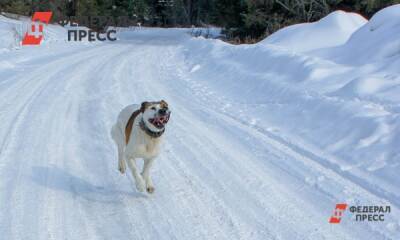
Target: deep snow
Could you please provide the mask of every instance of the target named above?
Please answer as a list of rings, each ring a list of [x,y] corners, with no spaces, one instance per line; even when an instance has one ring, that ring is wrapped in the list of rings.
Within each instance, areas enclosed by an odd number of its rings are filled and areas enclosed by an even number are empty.
[[[190,37],[188,29],[123,29],[115,43],[67,43],[65,29],[51,25],[46,28],[44,45],[37,47],[21,47],[18,43],[28,23],[0,17],[0,150],[0,235],[8,239],[372,239],[400,239],[400,106],[400,6],[396,5],[378,12],[369,22],[356,14],[335,12],[316,23],[295,25],[279,31],[258,44],[234,46],[218,40]],[[165,98],[172,107],[172,118],[166,134],[166,145],[153,170],[156,193],[150,196],[137,193],[130,178],[120,175],[117,169],[116,150],[108,133],[120,109],[131,103]],[[343,201],[351,205],[391,205],[392,212],[385,216],[385,222],[355,222],[347,213],[339,226],[327,223],[335,204]]]

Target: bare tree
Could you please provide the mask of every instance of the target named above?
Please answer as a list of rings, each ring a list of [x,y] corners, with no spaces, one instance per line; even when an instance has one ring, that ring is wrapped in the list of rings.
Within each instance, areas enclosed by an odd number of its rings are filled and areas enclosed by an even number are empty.
[[[298,20],[303,21],[309,22],[313,20],[317,19],[329,13],[330,9],[330,8],[326,0],[275,0],[277,4],[278,4],[285,9],[290,13],[294,15]]]

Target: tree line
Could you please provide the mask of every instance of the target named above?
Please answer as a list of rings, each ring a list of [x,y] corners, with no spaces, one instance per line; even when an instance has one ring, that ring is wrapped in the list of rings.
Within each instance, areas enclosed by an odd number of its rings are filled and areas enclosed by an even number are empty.
[[[36,11],[53,11],[53,21],[65,20],[71,17],[88,16],[104,16],[115,17],[124,16],[137,23],[149,26],[174,27],[203,26],[218,26],[223,28],[226,36],[230,39],[235,39],[240,42],[245,41],[255,41],[268,35],[283,27],[297,23],[315,21],[338,9],[357,12],[368,18],[377,11],[387,6],[400,3],[400,0],[57,0],[0,0],[0,11],[24,15],[31,15]]]

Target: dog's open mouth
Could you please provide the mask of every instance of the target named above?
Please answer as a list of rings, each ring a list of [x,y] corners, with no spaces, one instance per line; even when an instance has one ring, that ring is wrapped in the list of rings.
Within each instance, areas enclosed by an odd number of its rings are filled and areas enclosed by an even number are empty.
[[[169,121],[170,114],[167,114],[163,116],[158,116],[154,118],[150,118],[149,121],[152,124],[157,128],[160,129],[164,128],[165,124]]]

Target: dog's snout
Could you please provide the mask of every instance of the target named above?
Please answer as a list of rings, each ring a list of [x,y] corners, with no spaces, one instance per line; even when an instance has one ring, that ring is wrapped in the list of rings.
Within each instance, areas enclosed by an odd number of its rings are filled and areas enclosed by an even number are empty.
[[[166,109],[162,108],[163,109],[159,109],[159,114],[162,115],[166,115],[167,111]]]

